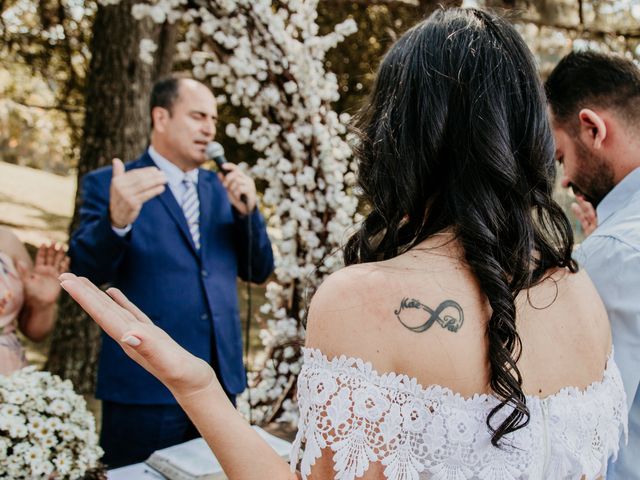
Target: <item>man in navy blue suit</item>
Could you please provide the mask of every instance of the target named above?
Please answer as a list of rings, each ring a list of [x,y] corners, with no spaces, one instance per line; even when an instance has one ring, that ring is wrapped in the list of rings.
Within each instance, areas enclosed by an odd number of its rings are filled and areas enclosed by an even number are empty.
[[[192,79],[171,77],[160,81],[154,87],[150,101],[152,128],[150,146],[138,159],[126,165],[114,158],[113,165],[87,174],[81,185],[80,223],[70,242],[71,271],[98,284],[107,283],[119,288],[155,322],[187,350],[213,365],[231,400],[246,387],[236,283],[238,277],[255,282],[264,282],[273,270],[273,255],[263,219],[256,207],[255,183],[233,164],[225,164],[226,177],[200,168],[206,159],[205,147],[215,137],[217,114],[215,97],[205,85]],[[96,396],[103,401],[101,444],[105,451],[104,462],[111,468],[145,460],[154,450],[195,438],[197,432],[168,390],[126,356],[111,338],[104,336],[99,362]],[[252,236],[252,256],[248,257],[249,232]]]

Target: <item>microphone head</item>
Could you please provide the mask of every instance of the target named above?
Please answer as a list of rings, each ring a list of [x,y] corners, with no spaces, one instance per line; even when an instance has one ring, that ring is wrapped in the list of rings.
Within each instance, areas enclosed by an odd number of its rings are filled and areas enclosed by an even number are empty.
[[[206,147],[205,154],[208,159],[213,159],[217,158],[224,157],[224,148],[220,143],[216,142],[209,142]]]

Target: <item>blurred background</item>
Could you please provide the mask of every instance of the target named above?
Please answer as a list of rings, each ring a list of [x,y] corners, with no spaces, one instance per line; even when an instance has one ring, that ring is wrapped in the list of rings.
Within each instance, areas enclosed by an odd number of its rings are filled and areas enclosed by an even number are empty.
[[[75,214],[77,177],[111,161],[112,155],[131,160],[145,147],[149,129],[147,109],[149,87],[157,77],[175,70],[190,70],[191,64],[176,47],[188,32],[188,25],[135,21],[130,13],[135,0],[108,1],[60,0],[0,0],[0,224],[10,227],[31,250],[44,241],[66,242]],[[483,0],[467,1],[400,0],[319,0],[317,21],[322,35],[347,18],[355,20],[359,30],[329,53],[325,63],[326,71],[337,75],[341,97],[333,106],[338,113],[355,113],[370,91],[377,65],[386,49],[401,34],[436,8],[454,5],[487,7],[499,10],[515,24],[536,56],[543,78],[568,51],[587,48],[617,52],[635,60],[640,59],[640,0]],[[77,331],[77,323],[64,321],[53,337],[56,348],[50,352],[50,342],[29,348],[30,360],[54,370],[75,378],[79,391],[92,392],[91,380],[83,381],[96,366],[77,359],[95,358],[95,330]],[[239,145],[225,136],[225,123],[236,123],[244,114],[239,108],[221,104],[218,139],[225,147],[228,159],[254,164],[258,155],[247,145]],[[140,60],[140,39],[152,38],[156,45],[150,64]],[[571,194],[558,189],[557,198],[570,215]],[[254,328],[252,338],[253,353],[259,350],[258,328]],[[254,305],[262,304],[263,290],[254,288]],[[578,239],[583,238],[578,222],[572,217]],[[69,341],[75,344],[74,354],[69,356]],[[240,286],[241,295],[247,295],[244,286]]]

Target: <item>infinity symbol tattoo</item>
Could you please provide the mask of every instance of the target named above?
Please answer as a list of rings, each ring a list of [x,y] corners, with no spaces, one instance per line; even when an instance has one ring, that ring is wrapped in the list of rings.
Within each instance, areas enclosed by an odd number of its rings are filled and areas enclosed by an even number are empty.
[[[426,331],[436,322],[446,329],[452,332],[456,332],[462,327],[464,320],[463,310],[458,303],[452,300],[445,300],[434,310],[415,299],[403,298],[399,308],[394,312],[397,318],[402,325],[413,332],[420,333]],[[429,314],[429,317],[425,323],[417,326],[409,326],[402,320],[401,315],[402,311],[410,308],[423,310]],[[454,315],[445,313],[442,317],[441,314],[446,310]]]

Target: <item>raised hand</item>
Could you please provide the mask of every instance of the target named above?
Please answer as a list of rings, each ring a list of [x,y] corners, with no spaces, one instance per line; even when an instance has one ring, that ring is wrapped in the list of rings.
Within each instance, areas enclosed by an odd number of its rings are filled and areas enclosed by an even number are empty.
[[[117,341],[128,355],[167,386],[196,426],[220,462],[228,478],[239,480],[261,478],[296,480],[298,476],[291,472],[289,465],[255,432],[235,409],[221,387],[211,367],[205,362],[190,354],[169,337],[164,331],[157,327],[117,289],[109,289],[106,294],[86,279],[66,273],[60,276],[61,285],[89,314],[107,334]]]
[[[62,288],[69,293],[109,336],[119,343],[127,355],[161,381],[178,398],[186,398],[207,388],[213,384],[222,390],[212,368],[204,361],[194,356],[179,345],[161,329],[153,324],[149,318],[124,296],[118,289],[110,288],[104,293],[88,280],[66,272],[60,278]]]
[[[252,178],[243,173],[241,169],[236,165],[231,163],[225,163],[222,168],[226,171],[226,175],[219,174],[219,178],[227,192],[228,196],[230,202],[240,214],[245,215],[252,212],[255,208],[257,199],[255,183]]]
[[[596,211],[590,202],[586,201],[581,195],[576,195],[576,202],[571,204],[571,209],[578,219],[580,221],[585,237],[590,235],[597,227],[597,216]]]
[[[36,309],[50,306],[55,303],[60,293],[60,288],[58,276],[69,269],[69,259],[66,254],[64,249],[60,244],[48,245],[44,244],[40,246],[36,255],[34,267],[31,269],[28,264],[22,261],[17,262],[16,267],[24,286],[25,304]]]
[[[150,199],[160,194],[165,190],[166,178],[165,174],[156,167],[148,167],[126,171],[122,161],[116,158],[113,161],[113,174],[110,189],[110,201],[109,210],[112,225],[117,228],[123,228],[133,223],[139,214],[143,204]]]

